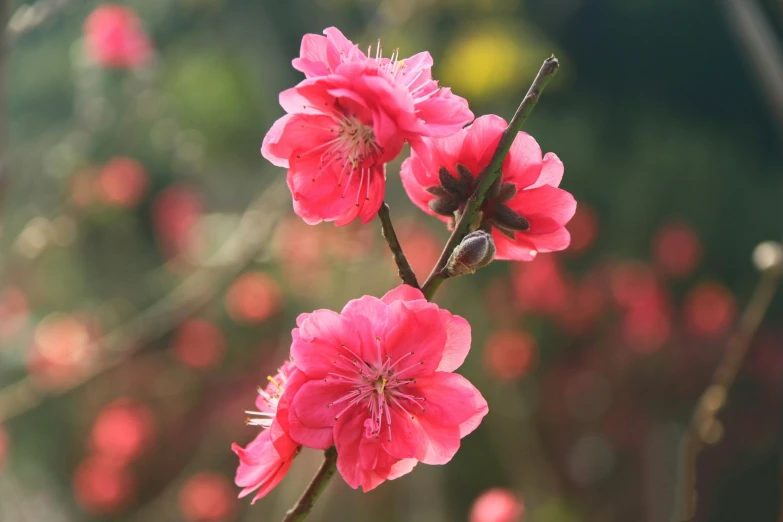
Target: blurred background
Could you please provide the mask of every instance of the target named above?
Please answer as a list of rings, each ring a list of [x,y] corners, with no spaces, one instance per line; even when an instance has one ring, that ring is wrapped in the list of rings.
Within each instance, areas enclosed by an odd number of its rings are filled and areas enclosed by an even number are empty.
[[[107,15],[96,0],[3,0],[7,52],[0,65],[6,88],[0,113],[0,158],[4,158],[0,278],[0,522],[128,521],[246,522],[278,521],[305,487],[321,460],[320,452],[304,450],[279,488],[253,506],[236,498],[234,441],[245,445],[258,431],[243,424],[257,389],[286,357],[297,314],[319,308],[337,309],[362,294],[381,295],[399,283],[378,224],[309,227],[292,214],[283,171],[260,158],[261,138],[282,112],[276,95],[303,77],[290,66],[303,35],[335,25],[362,48],[378,40],[405,56],[428,49],[435,58],[434,76],[469,101],[475,114],[497,113],[509,119],[544,58],[555,52],[563,65],[525,128],[566,163],[563,186],[579,200],[570,250],[525,263],[496,262],[474,276],[447,281],[436,300],[473,325],[473,349],[461,371],[483,392],[491,412],[447,467],[424,466],[365,495],[333,480],[310,521],[512,522],[521,515],[529,522],[674,521],[681,437],[759,277],[750,259],[755,245],[783,234],[783,61],[783,3],[769,1],[593,0],[138,0],[126,3],[139,17]],[[783,489],[783,299],[777,299],[768,312],[698,466],[699,521],[778,521]],[[388,169],[387,197],[404,249],[421,279],[430,271],[448,235],[441,223],[420,213],[407,199],[397,176],[402,157]],[[131,50],[120,58],[90,49],[118,22],[131,27]]]

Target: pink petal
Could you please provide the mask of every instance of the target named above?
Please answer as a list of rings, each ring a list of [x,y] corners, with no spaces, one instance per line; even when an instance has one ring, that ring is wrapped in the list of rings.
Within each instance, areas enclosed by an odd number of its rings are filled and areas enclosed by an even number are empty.
[[[516,137],[506,158],[503,163],[502,169],[503,175],[503,182],[513,182],[517,187],[518,191],[523,189],[533,184],[538,179],[542,169],[542,152],[539,145],[533,137],[524,132],[519,132]]]
[[[417,116],[427,123],[428,130],[426,135],[436,137],[447,137],[458,131],[473,119],[473,113],[469,110],[467,101],[463,98],[451,94],[450,89],[441,89],[436,96],[430,98],[423,102],[416,104]]]
[[[282,462],[278,470],[268,481],[263,484],[251,502],[252,505],[258,500],[265,496],[280,483],[289,470],[293,461],[294,460],[287,460]]]
[[[305,34],[302,40],[300,50],[300,57],[293,60],[292,64],[295,69],[304,73],[308,78],[312,77],[325,75],[331,72],[327,60],[327,47],[328,43],[326,37],[314,34]]]
[[[441,361],[437,368],[438,372],[452,372],[461,366],[468,354],[471,344],[471,327],[467,320],[459,316],[453,315],[446,310],[440,309],[440,316],[446,328],[447,338],[445,347]]]
[[[333,362],[340,352],[343,339],[348,338],[348,327],[338,313],[323,309],[312,313],[302,323],[300,327],[292,331],[291,355],[297,367],[310,378],[321,379],[334,369]]]
[[[476,176],[489,162],[496,149],[502,133],[508,125],[502,117],[494,115],[485,115],[476,119],[468,128],[459,158],[459,162],[465,166]]]
[[[460,446],[460,434],[459,427],[455,426],[445,426],[429,420],[421,415],[418,419],[423,435],[420,448],[420,453],[416,458],[421,462],[432,465],[440,465],[448,463],[456,453]]]
[[[396,463],[391,466],[390,471],[387,477],[388,480],[392,480],[404,475],[412,471],[418,462],[416,459],[402,459]]]
[[[442,357],[447,337],[446,329],[440,317],[437,305],[429,304],[424,308],[416,305],[419,301],[394,301],[388,305],[388,324],[390,328],[386,333],[382,344],[387,355],[393,361],[397,361],[404,357],[398,370],[398,377],[404,371],[405,378],[412,378],[431,374],[437,367]]]
[[[503,234],[493,228],[492,235],[496,248],[495,260],[502,260],[531,261],[537,256],[537,250],[531,239],[519,233],[516,234],[517,240],[512,240]]]
[[[548,217],[561,224],[566,224],[574,215],[576,208],[576,202],[573,196],[564,190],[547,185],[520,191],[508,203],[509,207],[524,216],[529,216],[533,217],[537,215]]]
[[[311,380],[304,384],[292,400],[291,408],[297,418],[305,427],[317,429],[325,428],[334,426],[338,415],[348,404],[348,401],[332,404],[354,391],[350,385],[336,382],[325,382],[321,380]],[[306,446],[311,446],[307,442],[302,440],[292,427],[292,438]]]
[[[564,174],[564,166],[562,162],[555,153],[549,152],[543,158],[541,173],[538,179],[530,188],[535,188],[542,185],[549,185],[558,188]]]
[[[421,436],[419,426],[414,423],[408,415],[403,412],[398,408],[393,407],[390,412],[392,421],[390,439],[384,425],[380,435],[383,447],[392,457],[401,459],[412,458],[417,456]]]
[[[570,244],[571,238],[570,233],[564,226],[552,232],[539,235],[528,235],[527,239],[531,241],[539,252],[554,252],[566,249]]]
[[[395,301],[409,301],[425,299],[424,295],[420,290],[408,285],[402,284],[385,294],[381,299],[382,302],[389,304]]]
[[[443,372],[437,372],[431,375],[417,378],[415,384],[409,385],[411,395],[418,396],[426,398],[426,412],[418,413],[416,418],[423,419],[438,425],[458,427],[478,415],[482,417],[486,414],[486,403],[476,388],[465,378],[458,374]]]
[[[282,155],[275,154],[276,150],[285,127],[289,121],[293,116],[287,114],[275,121],[273,125],[264,137],[261,150],[262,156],[276,166],[286,168],[289,166],[288,159],[289,161],[290,151],[283,150],[278,153]]]

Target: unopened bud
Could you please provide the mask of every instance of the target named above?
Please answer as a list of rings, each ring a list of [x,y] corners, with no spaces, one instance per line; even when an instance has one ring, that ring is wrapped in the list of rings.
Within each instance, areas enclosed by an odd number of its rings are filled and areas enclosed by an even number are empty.
[[[462,241],[452,253],[445,269],[445,273],[450,277],[474,273],[478,269],[490,263],[494,258],[496,252],[496,248],[493,240],[490,234],[482,230],[478,230],[465,236]]]

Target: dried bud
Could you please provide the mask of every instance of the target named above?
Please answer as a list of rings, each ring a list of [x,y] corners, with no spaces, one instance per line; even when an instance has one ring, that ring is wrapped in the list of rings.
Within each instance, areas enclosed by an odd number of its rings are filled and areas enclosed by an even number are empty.
[[[478,269],[490,263],[494,258],[496,250],[492,236],[488,233],[482,230],[478,230],[465,236],[462,241],[452,253],[444,272],[450,277],[474,273]]]

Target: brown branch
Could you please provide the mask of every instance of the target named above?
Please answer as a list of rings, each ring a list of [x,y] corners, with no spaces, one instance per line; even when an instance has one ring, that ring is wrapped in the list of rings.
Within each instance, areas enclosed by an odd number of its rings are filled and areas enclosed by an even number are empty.
[[[378,212],[378,216],[382,225],[382,234],[388,245],[398,269],[398,274],[403,283],[418,289],[419,285],[416,276],[411,267],[405,255],[399,242],[392,223],[389,211],[389,207],[387,203],[383,202]]]
[[[532,84],[508,126],[502,133],[501,138],[489,164],[478,174],[477,185],[458,221],[438,261],[422,287],[425,297],[430,300],[444,280],[449,277],[444,270],[453,251],[467,234],[483,202],[486,192],[501,174],[500,169],[521,127],[528,118],[539,99],[542,92],[559,68],[559,61],[552,56],[545,60]]]
[[[324,461],[309,485],[292,509],[288,511],[282,522],[301,522],[309,515],[318,499],[326,487],[328,483],[336,471],[337,450],[332,446],[324,452]]]
[[[681,520],[688,522],[695,518],[698,500],[697,485],[697,462],[699,455],[706,444],[715,443],[720,439],[721,425],[717,418],[725,404],[737,375],[745,360],[752,341],[767,312],[780,283],[783,272],[783,258],[779,244],[764,243],[757,247],[754,257],[762,275],[741,317],[736,331],[729,340],[723,357],[716,369],[710,383],[701,396],[698,401],[682,447],[682,468],[681,491],[684,516]]]
[[[724,16],[753,71],[777,123],[779,132],[783,137],[783,54],[781,47],[771,23],[767,19],[759,5],[753,0],[724,0],[722,4]]]
[[[266,247],[277,217],[282,214],[284,198],[280,198],[284,183],[275,183],[250,205],[243,215],[237,229],[213,256],[197,269],[170,293],[114,331],[92,343],[92,347],[102,350],[110,355],[65,388],[47,389],[38,387],[29,376],[0,390],[0,424],[34,408],[51,396],[59,396],[80,386],[124,361],[138,349],[163,336],[214,299],[217,294]]]

